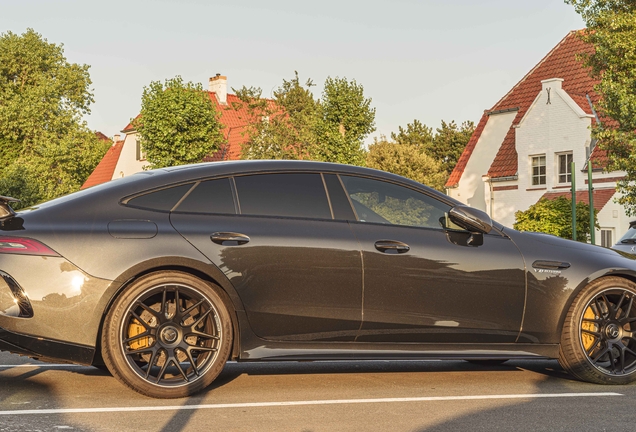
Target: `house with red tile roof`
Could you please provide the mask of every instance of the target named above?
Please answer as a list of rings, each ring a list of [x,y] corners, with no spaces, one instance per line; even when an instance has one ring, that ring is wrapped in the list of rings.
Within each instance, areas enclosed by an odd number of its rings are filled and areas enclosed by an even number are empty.
[[[587,163],[593,163],[594,206],[599,212],[598,217],[601,230],[596,233],[597,244],[611,246],[628,228],[629,220],[623,208],[615,202],[616,182],[625,175],[621,172],[605,172],[606,155],[591,137],[591,127],[595,121],[612,126],[613,120],[599,117],[594,108],[600,97],[593,89],[597,82],[590,77],[588,69],[582,65],[579,54],[592,52],[594,48],[580,39],[578,30],[568,34],[528,73],[490,109],[485,111],[446,185],[448,195],[476,208],[486,211],[494,219],[507,226],[515,224],[515,211],[524,211],[542,198],[570,197],[572,177],[577,187],[577,201],[588,202],[587,183]],[[575,161],[575,172],[571,172],[570,164]]]
[[[220,121],[225,127],[221,130],[226,141],[218,151],[203,160],[207,162],[239,159],[241,154],[241,147],[248,139],[246,131],[247,127],[250,122],[250,117],[245,108],[239,107],[239,99],[236,95],[227,93],[227,77],[218,74],[209,79],[208,93],[217,111],[221,114]],[[140,144],[139,136],[133,125],[129,123],[121,132],[125,136],[115,135],[112,146],[83,185],[82,189],[109,181],[118,178],[128,176],[143,170],[147,163],[143,149]]]

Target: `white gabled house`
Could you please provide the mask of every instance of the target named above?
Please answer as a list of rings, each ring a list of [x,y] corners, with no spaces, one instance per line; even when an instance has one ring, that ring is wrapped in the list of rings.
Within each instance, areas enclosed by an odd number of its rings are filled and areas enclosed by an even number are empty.
[[[516,211],[525,210],[542,198],[570,197],[572,175],[575,179],[577,200],[588,203],[587,164],[591,161],[593,169],[594,206],[599,212],[598,217],[601,230],[596,231],[596,243],[610,247],[628,228],[629,218],[622,207],[614,202],[617,181],[625,175],[621,172],[603,172],[607,162],[606,154],[597,147],[591,137],[591,125],[597,121],[613,124],[610,119],[599,119],[593,107],[599,99],[593,88],[596,83],[576,55],[591,52],[593,48],[581,41],[577,32],[571,32],[490,110],[485,111],[446,185],[448,195],[476,208],[484,210],[494,219],[507,226],[514,225]],[[569,165],[573,160],[576,168],[573,174]]]

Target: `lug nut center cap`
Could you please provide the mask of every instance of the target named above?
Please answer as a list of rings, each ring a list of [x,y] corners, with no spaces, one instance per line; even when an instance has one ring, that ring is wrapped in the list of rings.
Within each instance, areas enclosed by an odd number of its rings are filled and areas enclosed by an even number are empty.
[[[167,343],[173,343],[177,340],[178,336],[178,332],[175,328],[171,327],[165,327],[161,332],[161,338]]]
[[[612,323],[607,326],[605,331],[608,338],[613,339],[618,339],[621,333],[619,326],[616,324]]]

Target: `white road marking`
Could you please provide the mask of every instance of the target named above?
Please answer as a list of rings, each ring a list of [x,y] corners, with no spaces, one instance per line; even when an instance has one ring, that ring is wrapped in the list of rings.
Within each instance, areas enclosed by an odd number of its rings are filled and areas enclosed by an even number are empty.
[[[467,400],[519,399],[553,398],[584,397],[623,396],[619,393],[608,392],[602,393],[569,393],[533,394],[484,395],[450,396],[416,397],[392,398],[360,399],[316,400],[268,402],[214,404],[171,406],[140,406],[136,407],[86,408],[51,409],[20,410],[0,411],[0,415],[10,415],[59,414],[91,413],[129,412],[152,411],[170,411],[216,409],[243,408],[277,407],[292,406],[323,405],[382,403],[452,401]]]

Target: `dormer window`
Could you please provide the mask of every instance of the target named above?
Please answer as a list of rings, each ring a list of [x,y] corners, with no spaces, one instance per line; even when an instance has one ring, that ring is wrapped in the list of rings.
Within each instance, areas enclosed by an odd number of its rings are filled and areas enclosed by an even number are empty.
[[[558,184],[564,184],[571,183],[572,179],[571,162],[572,164],[573,158],[572,153],[565,153],[557,154],[558,162]]]
[[[546,185],[546,155],[538,155],[536,156],[532,156],[532,186]]]

